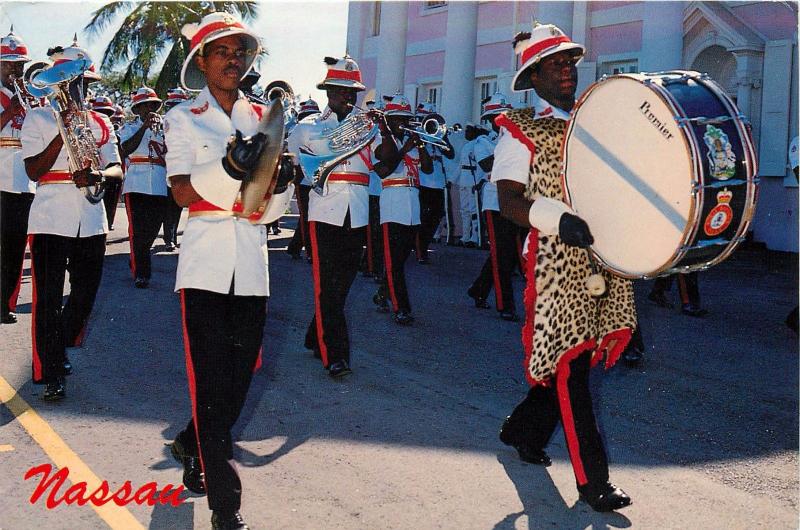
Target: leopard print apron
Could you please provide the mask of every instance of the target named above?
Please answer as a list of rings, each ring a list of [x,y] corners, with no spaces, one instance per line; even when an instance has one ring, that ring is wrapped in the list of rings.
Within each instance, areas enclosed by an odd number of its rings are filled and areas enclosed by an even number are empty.
[[[605,353],[606,368],[612,367],[629,341],[637,322],[631,282],[602,270],[608,293],[598,298],[590,295],[584,284],[591,271],[587,250],[563,244],[557,235],[552,236],[542,235],[534,228],[529,232],[525,298],[526,315],[522,339],[525,351],[526,376],[530,384],[548,384],[563,362],[568,362],[587,350],[593,351],[592,365],[598,363]],[[564,120],[549,118],[534,120],[530,109],[517,109],[505,113],[497,122],[532,151],[526,197],[530,200],[542,197],[564,200],[560,172],[562,145],[567,124]]]

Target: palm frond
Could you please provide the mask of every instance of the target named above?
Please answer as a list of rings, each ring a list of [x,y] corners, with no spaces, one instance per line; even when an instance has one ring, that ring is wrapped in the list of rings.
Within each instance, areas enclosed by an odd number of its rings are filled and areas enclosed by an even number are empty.
[[[113,20],[121,13],[130,10],[135,3],[131,1],[115,1],[101,7],[94,12],[91,21],[83,28],[90,43],[101,34]]]

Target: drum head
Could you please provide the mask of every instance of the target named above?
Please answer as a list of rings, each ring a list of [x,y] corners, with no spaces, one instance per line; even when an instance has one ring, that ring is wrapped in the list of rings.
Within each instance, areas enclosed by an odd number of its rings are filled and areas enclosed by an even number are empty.
[[[577,105],[566,139],[564,165],[565,192],[572,207],[588,224],[595,239],[592,249],[605,266],[623,276],[635,278],[655,275],[667,266],[681,245],[694,208],[692,188],[694,182],[690,144],[675,122],[674,112],[656,91],[643,83],[644,76],[632,77],[611,77],[594,85]]]

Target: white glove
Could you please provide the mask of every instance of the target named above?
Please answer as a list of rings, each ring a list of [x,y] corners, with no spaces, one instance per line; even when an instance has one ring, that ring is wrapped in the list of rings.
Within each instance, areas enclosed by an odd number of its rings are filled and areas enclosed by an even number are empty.
[[[543,197],[539,197],[534,200],[529,212],[528,218],[531,225],[545,235],[555,235],[559,234],[559,226],[561,217],[565,213],[575,214],[568,205],[559,200]]]

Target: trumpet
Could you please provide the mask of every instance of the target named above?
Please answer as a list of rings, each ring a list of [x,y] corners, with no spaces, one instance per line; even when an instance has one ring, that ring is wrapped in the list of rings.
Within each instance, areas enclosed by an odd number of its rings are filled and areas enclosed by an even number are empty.
[[[429,118],[422,122],[414,121],[410,122],[413,128],[401,126],[400,129],[416,135],[422,142],[430,144],[441,149],[450,150],[449,144],[443,140],[448,131],[446,123],[435,118]]]
[[[284,121],[285,131],[287,135],[289,134],[297,123],[297,112],[295,106],[295,95],[291,86],[286,82],[282,80],[276,80],[268,84],[264,91],[267,102],[271,104],[274,100],[279,100],[282,102],[284,111]]]

